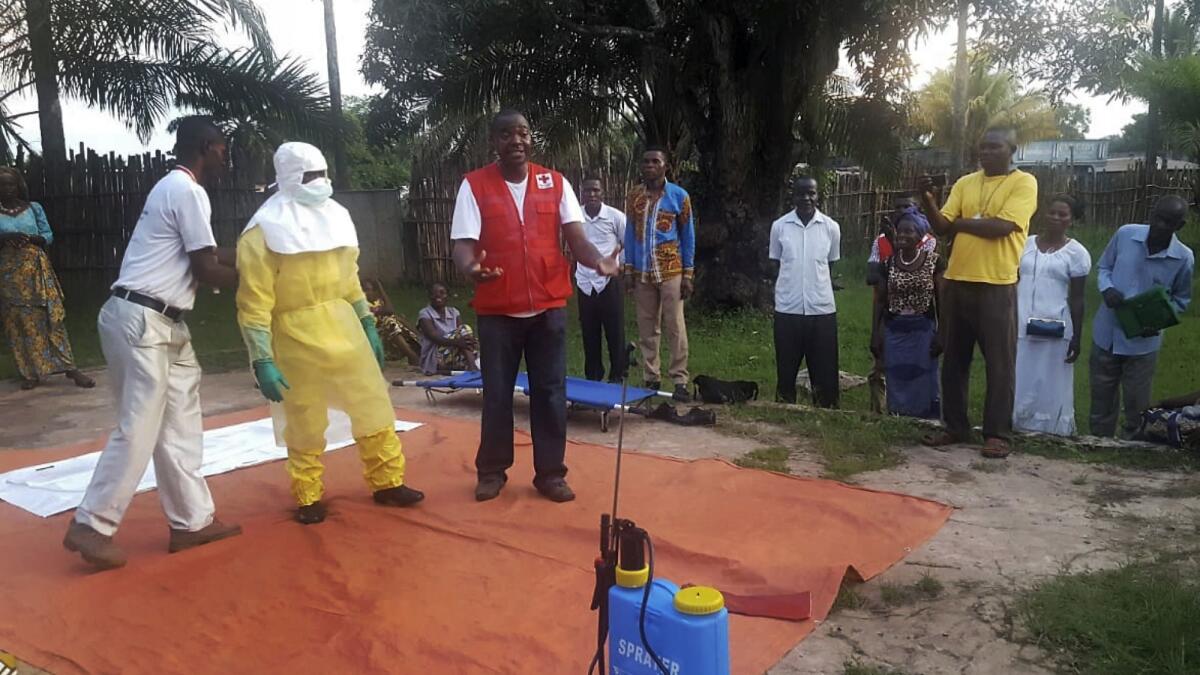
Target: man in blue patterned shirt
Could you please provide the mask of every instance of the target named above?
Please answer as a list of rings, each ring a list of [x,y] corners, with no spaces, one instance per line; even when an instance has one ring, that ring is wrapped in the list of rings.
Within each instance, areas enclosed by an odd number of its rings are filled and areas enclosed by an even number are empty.
[[[651,147],[644,152],[641,162],[643,183],[632,189],[627,199],[625,241],[625,288],[634,296],[647,389],[661,389],[661,373],[659,359],[661,333],[665,330],[671,355],[668,373],[674,384],[674,399],[689,402],[688,343],[683,304],[693,293],[695,242],[695,234],[690,197],[684,189],[666,180],[668,157],[666,150]]]

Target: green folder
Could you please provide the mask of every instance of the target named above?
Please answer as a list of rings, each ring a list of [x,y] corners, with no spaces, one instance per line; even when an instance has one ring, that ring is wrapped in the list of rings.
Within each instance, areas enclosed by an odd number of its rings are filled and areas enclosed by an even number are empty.
[[[1115,309],[1116,318],[1126,337],[1130,339],[1141,337],[1147,330],[1159,331],[1178,324],[1179,318],[1175,306],[1171,303],[1166,289],[1159,285],[1149,291],[1127,299]]]

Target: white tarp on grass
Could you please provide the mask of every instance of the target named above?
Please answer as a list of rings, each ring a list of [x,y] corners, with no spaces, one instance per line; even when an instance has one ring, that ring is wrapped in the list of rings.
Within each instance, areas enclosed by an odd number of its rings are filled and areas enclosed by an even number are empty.
[[[97,451],[65,460],[28,467],[0,474],[0,499],[41,517],[46,517],[78,508],[101,454]],[[270,418],[204,431],[204,459],[201,470],[205,477],[286,458],[286,449],[277,445],[275,429]],[[326,434],[327,452],[354,444],[349,419],[342,411],[331,410]],[[137,488],[138,493],[157,488],[152,461]],[[402,432],[421,427],[419,423],[396,421],[396,431]]]

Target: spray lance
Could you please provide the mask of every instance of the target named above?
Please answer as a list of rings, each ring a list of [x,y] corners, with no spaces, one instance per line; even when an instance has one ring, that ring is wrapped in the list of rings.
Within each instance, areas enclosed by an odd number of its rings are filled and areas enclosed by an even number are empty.
[[[669,581],[654,578],[654,548],[650,535],[631,520],[618,517],[619,496],[623,451],[624,425],[627,407],[629,369],[634,363],[635,344],[626,346],[625,368],[621,374],[622,388],[612,511],[600,518],[599,554],[594,563],[596,578],[591,610],[598,612],[596,651],[589,666],[589,675],[597,671],[607,675],[606,648],[612,675],[666,674],[725,675],[729,674],[728,617],[721,594],[713,588],[691,587],[682,590]],[[647,635],[648,624],[659,649],[652,647]]]

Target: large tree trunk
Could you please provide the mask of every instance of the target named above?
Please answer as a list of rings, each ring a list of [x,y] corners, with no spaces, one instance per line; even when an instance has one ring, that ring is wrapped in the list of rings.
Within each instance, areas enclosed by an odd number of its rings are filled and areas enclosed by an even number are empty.
[[[51,0],[25,0],[29,37],[39,110],[42,154],[53,181],[61,178],[61,171],[66,159],[66,146],[58,79],[58,63],[54,50],[51,17],[52,13]]]
[[[330,109],[334,119],[340,122],[343,120],[341,86],[333,0],[323,0],[328,70],[328,83],[330,95]],[[351,178],[347,161],[344,134],[338,133],[333,137],[334,157],[334,184],[337,189],[347,189],[351,187]]]
[[[1147,127],[1145,155],[1145,181],[1148,185],[1153,181],[1158,162],[1158,157],[1161,144],[1161,122],[1158,102],[1154,100],[1149,100],[1146,118]],[[1155,0],[1152,30],[1152,56],[1157,60],[1162,58],[1165,16],[1164,11],[1164,0]]]
[[[968,152],[968,145],[971,139],[967,139],[968,119],[968,92],[970,68],[967,56],[967,34],[969,23],[970,0],[958,0],[957,19],[957,46],[952,97],[953,131],[952,154],[952,167],[955,173],[961,173],[965,165]]]
[[[730,14],[704,13],[697,17],[694,48],[707,58],[689,59],[697,67],[678,81],[695,84],[683,92],[684,105],[699,154],[699,173],[704,183],[696,189],[698,294],[705,302],[724,307],[771,305],[773,284],[767,255],[771,222],[784,212],[789,178],[797,161],[795,128],[798,112],[808,96],[823,96],[824,85],[838,62],[838,41],[825,38],[819,21],[786,21],[771,27],[776,34],[747,39],[748,31]]]

